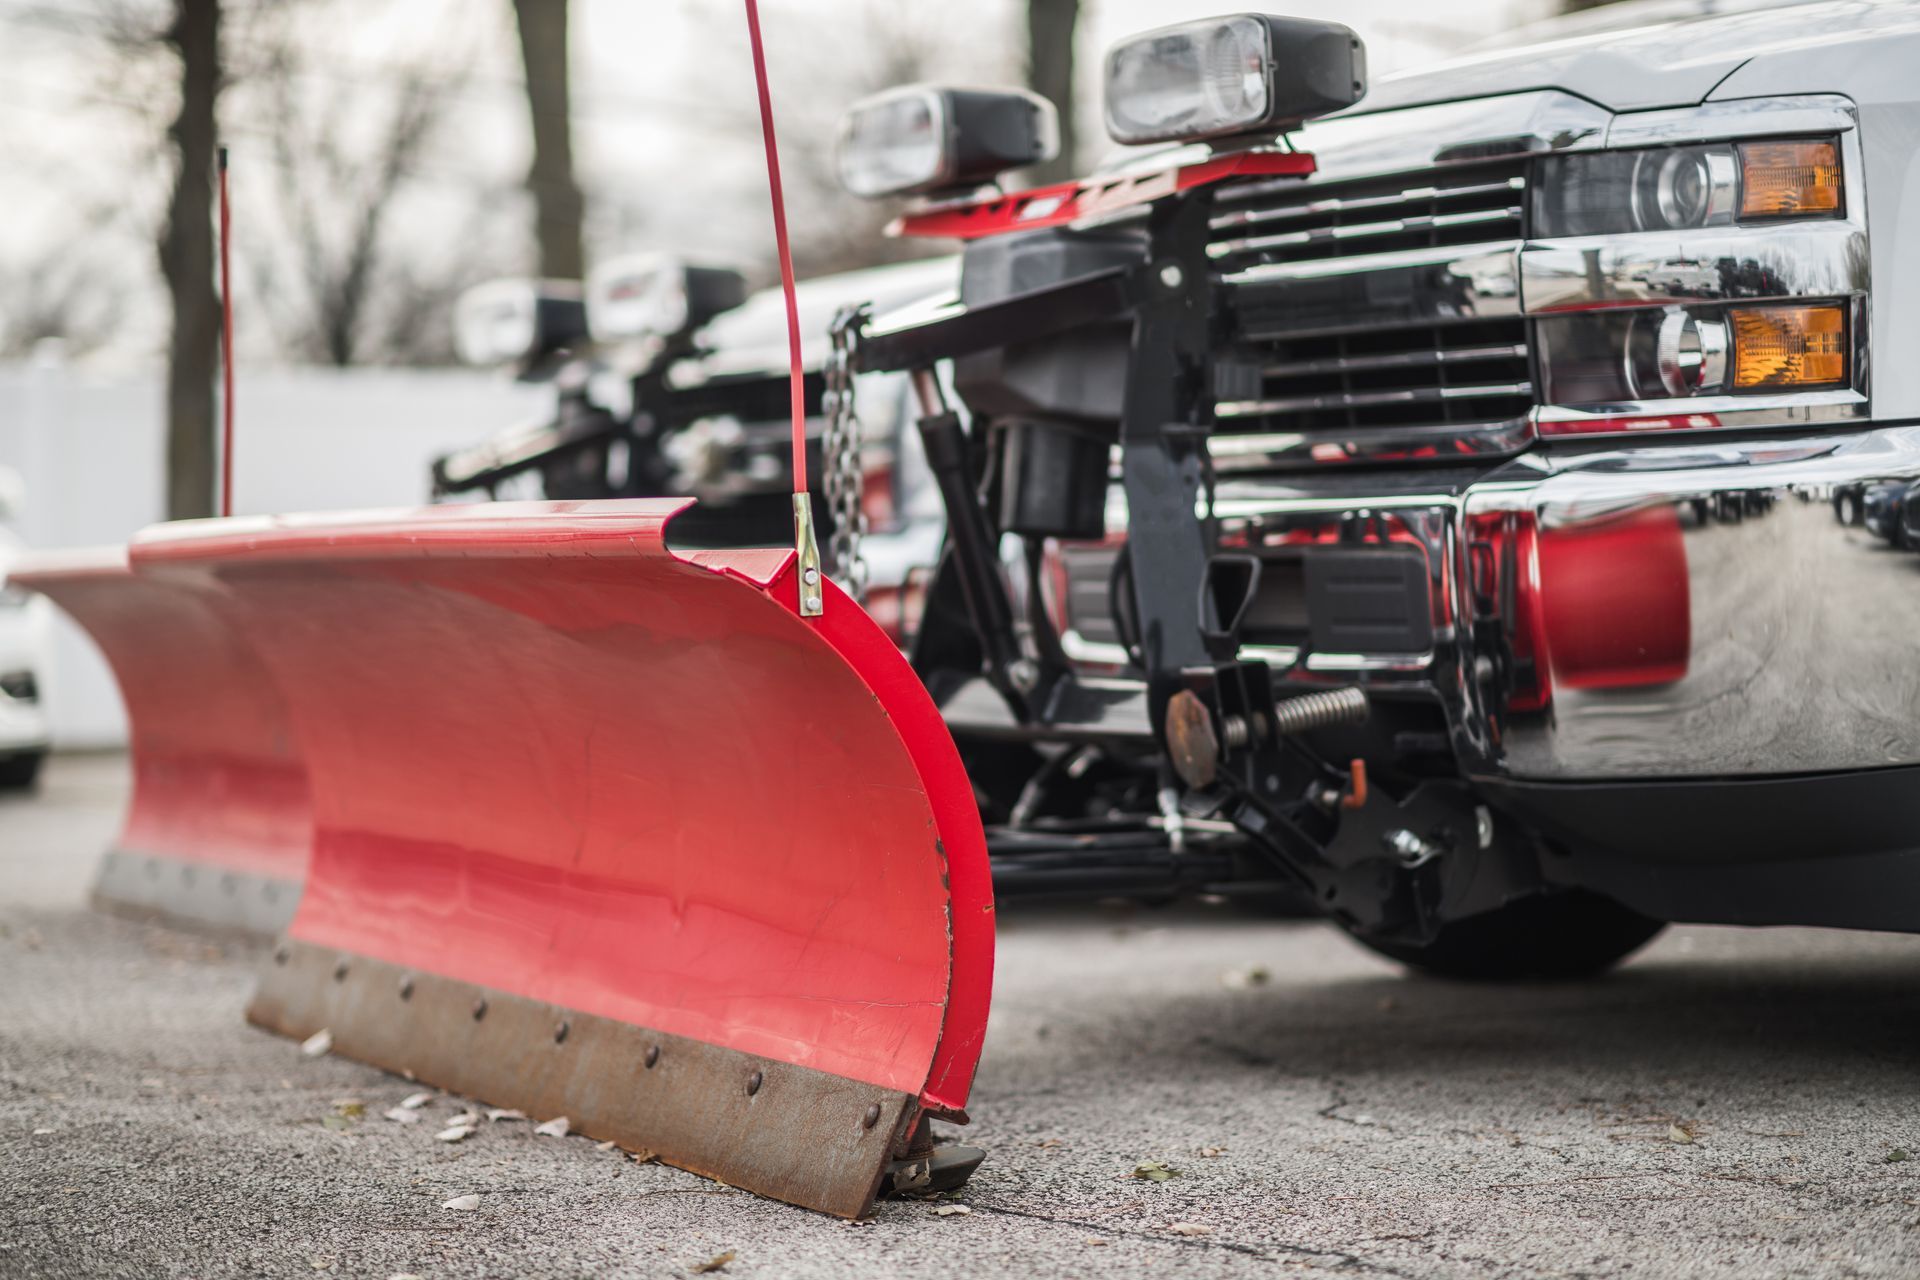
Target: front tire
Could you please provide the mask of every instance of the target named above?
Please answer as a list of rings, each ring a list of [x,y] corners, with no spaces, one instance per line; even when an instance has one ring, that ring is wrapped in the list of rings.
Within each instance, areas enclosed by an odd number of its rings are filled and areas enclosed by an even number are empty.
[[[26,790],[35,786],[45,758],[46,752],[35,752],[0,758],[0,791]]]
[[[1496,910],[1456,921],[1443,927],[1432,941],[1419,945],[1377,941],[1355,934],[1355,940],[1374,952],[1419,971],[1439,977],[1474,981],[1563,980],[1590,977],[1605,971],[1651,940],[1665,926],[1604,897],[1577,889],[1516,900]]]

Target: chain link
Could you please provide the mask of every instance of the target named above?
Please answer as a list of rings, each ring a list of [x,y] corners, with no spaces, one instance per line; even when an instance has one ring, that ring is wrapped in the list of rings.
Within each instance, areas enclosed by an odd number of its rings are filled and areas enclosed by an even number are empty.
[[[823,443],[824,490],[832,522],[830,549],[834,570],[849,595],[857,602],[864,602],[869,570],[861,554],[861,541],[869,530],[863,503],[864,477],[862,458],[863,430],[857,410],[852,359],[871,308],[866,304],[842,308],[834,317],[830,333],[831,349],[823,371],[822,408],[825,420]]]

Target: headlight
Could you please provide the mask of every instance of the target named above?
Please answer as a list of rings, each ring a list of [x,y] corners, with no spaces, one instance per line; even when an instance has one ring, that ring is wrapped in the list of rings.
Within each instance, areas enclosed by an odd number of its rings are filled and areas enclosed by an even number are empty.
[[[855,103],[843,117],[836,148],[836,160],[841,182],[850,193],[864,198],[963,189],[991,181],[1008,170],[1051,160],[1058,152],[1058,123],[1052,103],[1021,90],[976,90],[910,86],[878,94]]]
[[[1335,23],[1244,13],[1167,27],[1120,41],[1106,55],[1104,96],[1106,127],[1112,139],[1123,144],[1194,140],[1255,133],[1275,134],[1306,119],[1352,105],[1365,91],[1364,47],[1349,28]]]
[[[456,352],[465,363],[483,367],[528,362],[564,349],[586,336],[585,311],[578,286],[569,281],[496,280],[469,289],[455,304],[454,331]]]
[[[1540,238],[1728,226],[1745,219],[1837,216],[1842,210],[1838,148],[1830,139],[1800,142],[1728,143],[1626,151],[1581,153],[1545,157],[1536,169],[1533,235]]]
[[[691,265],[664,253],[624,256],[595,268],[588,276],[585,304],[587,326],[592,337],[599,342],[627,341],[647,337],[671,337],[695,328],[746,299],[745,279],[733,269]]]
[[[1736,394],[1829,389],[1848,386],[1850,371],[1846,304],[1836,302],[1616,310],[1542,318],[1537,322],[1547,403],[1574,406]]]

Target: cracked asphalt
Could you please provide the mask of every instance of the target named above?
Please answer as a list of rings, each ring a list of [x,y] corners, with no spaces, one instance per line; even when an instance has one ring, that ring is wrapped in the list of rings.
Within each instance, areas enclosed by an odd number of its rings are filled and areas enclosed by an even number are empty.
[[[1317,924],[1248,920],[1223,909],[1006,913],[990,1045],[973,1098],[971,1136],[989,1159],[956,1202],[885,1202],[866,1224],[846,1225],[514,1121],[486,1124],[464,1142],[434,1141],[456,1104],[436,1097],[413,1125],[381,1118],[416,1086],[338,1058],[310,1059],[240,1019],[261,951],[96,915],[79,906],[96,854],[115,831],[127,781],[121,760],[60,759],[39,798],[0,800],[0,1277],[422,1276],[674,1276],[730,1253],[721,1276],[1216,1277],[1326,1272],[1358,1277],[1910,1276],[1920,1272],[1920,940],[1809,931],[1672,930],[1612,978],[1590,984],[1476,988],[1408,978]],[[1132,1176],[1144,1160],[1176,1172],[1163,1182]],[[480,1198],[471,1212],[441,1207],[463,1194]]]

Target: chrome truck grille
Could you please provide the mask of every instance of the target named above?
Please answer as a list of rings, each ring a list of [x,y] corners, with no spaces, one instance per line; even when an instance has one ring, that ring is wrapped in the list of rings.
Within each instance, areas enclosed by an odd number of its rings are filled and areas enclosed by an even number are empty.
[[[1509,451],[1525,443],[1534,396],[1527,326],[1520,312],[1514,253],[1524,234],[1526,171],[1521,160],[1346,182],[1270,182],[1221,193],[1208,248],[1223,285],[1230,341],[1217,360],[1214,459],[1220,470],[1256,470],[1302,462],[1389,460]]]

